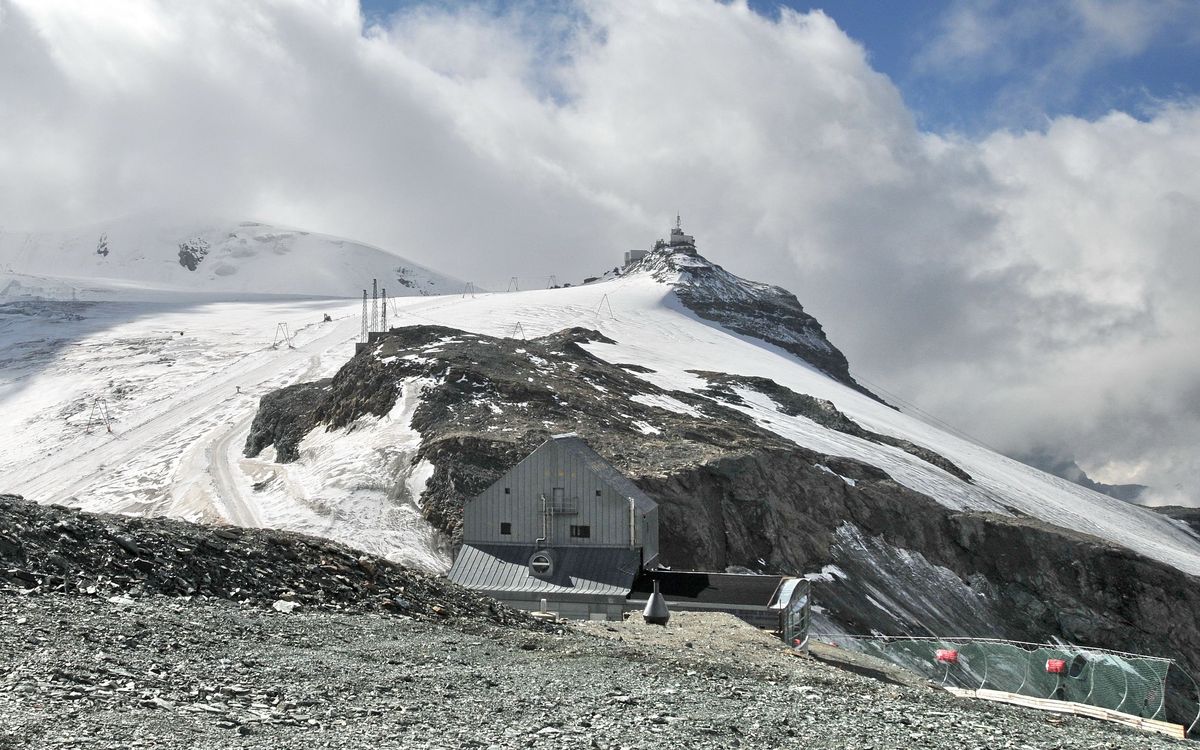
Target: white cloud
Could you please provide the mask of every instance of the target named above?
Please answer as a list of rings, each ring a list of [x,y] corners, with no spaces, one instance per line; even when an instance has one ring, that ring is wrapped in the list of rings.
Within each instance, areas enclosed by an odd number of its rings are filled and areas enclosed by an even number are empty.
[[[1183,104],[1165,108],[1145,123],[1117,113],[1093,122],[1060,117],[1043,132],[993,135],[977,140],[921,133],[892,83],[870,67],[863,50],[820,12],[765,19],[743,5],[689,0],[593,0],[548,11],[530,3],[502,16],[473,7],[417,7],[364,30],[358,7],[348,0],[212,0],[202,3],[131,0],[99,6],[83,0],[0,0],[0,226],[75,224],[163,205],[204,214],[259,217],[370,241],[478,282],[502,286],[514,274],[581,278],[614,264],[622,250],[650,243],[678,209],[712,258],[747,276],[776,281],[796,291],[859,370],[1006,451],[1064,443],[1107,479],[1145,481],[1194,493],[1200,460],[1189,453],[1200,437],[1196,292],[1200,290],[1200,108]],[[963,37],[964,56],[989,40]]]

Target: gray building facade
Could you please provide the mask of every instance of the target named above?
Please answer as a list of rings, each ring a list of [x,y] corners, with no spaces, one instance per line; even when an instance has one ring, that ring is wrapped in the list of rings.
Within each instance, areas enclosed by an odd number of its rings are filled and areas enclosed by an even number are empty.
[[[463,545],[450,572],[450,579],[518,608],[536,610],[544,598],[548,609],[568,618],[619,619],[636,576],[643,570],[658,564],[658,505],[573,433],[553,436],[483,492],[464,503]]]

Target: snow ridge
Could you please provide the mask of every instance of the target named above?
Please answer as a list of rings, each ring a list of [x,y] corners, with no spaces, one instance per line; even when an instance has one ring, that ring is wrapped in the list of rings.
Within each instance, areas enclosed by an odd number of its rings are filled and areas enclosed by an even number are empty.
[[[719,323],[732,331],[778,346],[845,385],[880,400],[851,376],[846,358],[827,338],[819,322],[805,311],[796,297],[783,288],[738,277],[694,252],[663,248],[654,250],[625,270],[627,276],[646,276],[672,288],[682,305],[701,318]]]

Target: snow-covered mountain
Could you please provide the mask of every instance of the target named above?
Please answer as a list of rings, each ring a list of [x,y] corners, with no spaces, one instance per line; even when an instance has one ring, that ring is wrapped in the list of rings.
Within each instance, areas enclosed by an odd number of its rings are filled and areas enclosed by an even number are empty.
[[[110,299],[116,289],[120,300],[185,293],[355,297],[375,278],[392,295],[461,293],[464,284],[380,249],[340,238],[250,221],[185,221],[153,216],[138,216],[63,232],[37,233],[0,233],[0,299],[36,296],[55,299]]]
[[[739,278],[693,254],[666,250],[587,285],[528,292],[405,297],[390,309],[394,330],[355,355],[359,301],[259,299],[177,303],[14,302],[0,307],[0,401],[9,428],[0,439],[0,490],[86,508],[270,526],[316,533],[431,570],[447,568],[463,499],[487,485],[550,433],[576,430],[662,504],[663,551],[681,567],[747,567],[762,571],[820,572],[823,629],[969,633],[1069,640],[1180,656],[1193,665],[1199,650],[1200,540],[1185,524],[1094,492],[1001,456],[883,403],[854,381],[842,356],[792,294]],[[102,398],[112,419],[110,434],[94,414]],[[289,343],[272,340],[283,321],[293,334]],[[368,273],[354,272],[354,296]]]

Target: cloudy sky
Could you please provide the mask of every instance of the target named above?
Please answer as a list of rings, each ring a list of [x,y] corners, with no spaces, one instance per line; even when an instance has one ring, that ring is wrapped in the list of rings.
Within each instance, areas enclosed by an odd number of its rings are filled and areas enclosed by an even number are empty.
[[[1156,502],[1200,503],[1200,8],[1194,0],[969,0],[946,2],[721,3],[709,0],[427,2],[310,0],[0,0],[0,227],[59,228],[153,209],[281,222],[371,242],[478,283],[504,286],[509,276],[579,278],[612,266],[624,249],[648,246],[678,211],[708,256],[739,274],[786,285],[816,315],[865,381],[1008,453],[1049,450],[1075,455],[1094,478],[1153,484]]]

